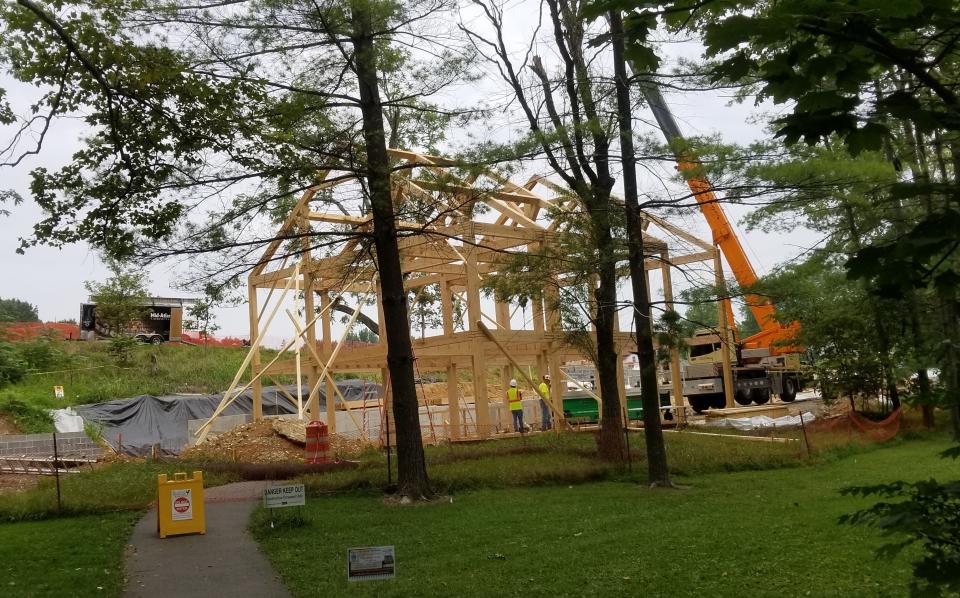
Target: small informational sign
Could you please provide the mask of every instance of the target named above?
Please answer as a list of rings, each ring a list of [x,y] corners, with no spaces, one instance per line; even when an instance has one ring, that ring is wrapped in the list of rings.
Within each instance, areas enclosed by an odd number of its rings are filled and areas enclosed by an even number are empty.
[[[379,547],[352,548],[348,550],[348,581],[356,581],[386,579],[394,578],[395,572],[395,553],[394,546],[383,546]]]
[[[264,503],[264,507],[269,509],[282,507],[301,506],[305,506],[305,486],[302,484],[292,484],[294,485],[274,486],[265,488],[263,496]]]
[[[171,491],[171,519],[175,521],[192,520],[193,516],[192,489],[175,489]]]
[[[65,396],[64,387],[62,386],[54,386],[54,392],[55,398],[59,399],[63,399]]]

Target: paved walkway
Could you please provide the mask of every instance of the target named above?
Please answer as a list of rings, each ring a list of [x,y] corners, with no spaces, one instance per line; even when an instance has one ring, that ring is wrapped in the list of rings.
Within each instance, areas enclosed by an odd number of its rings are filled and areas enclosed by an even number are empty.
[[[130,539],[125,560],[127,579],[125,598],[147,598],[228,596],[232,598],[263,597],[288,597],[289,594],[247,530],[250,515],[262,497],[262,490],[270,482],[243,482],[205,489],[206,535],[174,536],[161,540],[156,532],[156,510],[152,508],[136,526]]]

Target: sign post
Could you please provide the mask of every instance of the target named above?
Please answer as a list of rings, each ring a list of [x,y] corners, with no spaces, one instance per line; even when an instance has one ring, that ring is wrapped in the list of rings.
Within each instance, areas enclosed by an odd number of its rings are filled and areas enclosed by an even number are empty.
[[[305,504],[305,488],[304,484],[291,484],[293,485],[273,486],[264,489],[263,494],[263,507],[271,510],[271,528],[274,528],[273,513],[273,509],[287,507],[303,507]],[[302,511],[299,516],[302,518]]]
[[[304,484],[294,484],[282,486],[273,486],[264,489],[263,494],[264,508],[271,509],[275,508],[305,505],[305,488]]]

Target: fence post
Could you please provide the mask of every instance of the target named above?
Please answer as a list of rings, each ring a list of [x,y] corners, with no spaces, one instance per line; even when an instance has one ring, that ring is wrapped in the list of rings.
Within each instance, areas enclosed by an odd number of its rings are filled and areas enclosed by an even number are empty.
[[[57,500],[57,511],[61,512],[61,493],[59,465],[59,459],[56,429],[54,427],[53,435],[54,457],[54,466],[56,482]]]

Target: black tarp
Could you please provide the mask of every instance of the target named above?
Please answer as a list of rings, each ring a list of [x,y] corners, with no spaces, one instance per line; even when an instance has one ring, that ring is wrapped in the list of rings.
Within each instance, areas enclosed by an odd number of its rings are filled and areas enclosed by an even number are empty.
[[[188,443],[187,421],[210,418],[224,395],[213,395],[180,395],[157,397],[148,395],[75,407],[76,412],[88,423],[100,429],[103,438],[116,450],[121,445],[123,453],[138,456],[148,455],[155,444],[164,455],[178,455]],[[264,415],[296,414],[296,406],[275,387],[263,387],[262,402]],[[382,389],[379,384],[363,380],[343,380],[336,383],[345,400],[360,400],[367,391],[378,398]],[[253,408],[252,392],[247,390],[231,403],[220,415],[235,415],[252,414]],[[319,392],[321,409],[325,409],[325,397],[322,387]],[[284,389],[292,396],[296,397],[296,386],[288,386]]]

